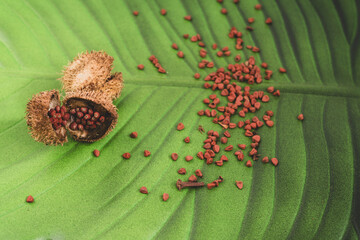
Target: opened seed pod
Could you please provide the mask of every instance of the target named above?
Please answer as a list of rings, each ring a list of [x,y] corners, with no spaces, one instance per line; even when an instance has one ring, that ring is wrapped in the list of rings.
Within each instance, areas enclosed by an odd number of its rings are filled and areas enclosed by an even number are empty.
[[[33,98],[28,102],[26,110],[26,116],[27,124],[29,127],[31,136],[38,142],[42,142],[49,145],[55,145],[62,144],[68,141],[67,140],[66,131],[65,127],[70,117],[70,116],[66,111],[65,107],[60,107],[60,98],[58,90],[52,90],[50,91],[45,91],[33,96]]]
[[[80,92],[68,92],[63,102],[64,106],[69,110],[70,118],[67,128],[72,137],[77,141],[92,142],[99,140],[106,136],[115,126],[117,122],[117,109],[109,98],[104,97],[103,93],[93,91],[89,92]]]
[[[97,91],[105,93],[112,99],[119,97],[123,86],[123,79],[121,73],[117,73],[111,74],[113,61],[114,59],[105,52],[101,51],[91,51],[80,54],[71,62],[66,66],[63,72],[63,76],[61,80],[63,84],[63,87],[66,92],[91,91]]]

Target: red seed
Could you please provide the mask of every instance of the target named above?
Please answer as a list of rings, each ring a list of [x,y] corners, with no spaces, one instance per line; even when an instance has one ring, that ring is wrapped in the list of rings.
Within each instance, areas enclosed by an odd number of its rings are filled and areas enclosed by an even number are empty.
[[[268,127],[273,127],[274,123],[273,121],[269,120],[265,122]]]
[[[213,147],[213,151],[216,153],[217,153],[221,150],[220,149],[219,145],[214,145]]]
[[[161,73],[166,73],[166,70],[164,68],[160,67],[159,66],[158,72]]]
[[[125,153],[122,155],[124,159],[130,159],[131,155],[130,153]]]
[[[243,150],[247,147],[246,146],[245,144],[238,144],[238,147]]]
[[[230,145],[228,146],[223,150],[228,151],[232,151],[233,149],[233,145]]]
[[[268,163],[269,161],[269,159],[266,155],[262,160],[263,163]]]
[[[260,142],[261,138],[259,135],[255,135],[252,137],[252,141],[256,143]]]
[[[220,139],[221,143],[226,144],[228,140],[226,137],[223,137]]]
[[[96,149],[93,151],[93,153],[95,157],[99,157],[100,153],[100,151]]]
[[[185,127],[183,123],[179,123],[177,126],[177,130],[180,131],[184,129]]]
[[[193,42],[199,41],[198,40],[197,36],[193,36],[189,39]]]
[[[227,131],[225,131],[224,134],[225,137],[230,138],[231,136],[231,134]]]
[[[200,78],[200,74],[199,73],[195,73],[194,76],[195,79],[199,79]]]
[[[269,17],[268,17],[265,22],[267,24],[272,24],[272,19]]]
[[[189,34],[183,34],[183,38],[186,39],[190,38],[189,37]]]
[[[222,51],[218,51],[217,54],[218,58],[219,57],[223,56],[223,52]]]
[[[212,49],[215,49],[213,50],[217,49],[217,44],[215,42],[212,46]]]
[[[186,169],[184,168],[180,168],[178,171],[179,174],[184,175],[186,174]]]
[[[232,1],[236,4],[240,2],[240,0],[234,0]]]
[[[203,177],[203,175],[200,169],[199,169],[195,170],[196,177],[197,176],[201,178]]]
[[[267,113],[266,114],[271,117],[274,115],[273,111],[269,110],[265,112]]]
[[[268,102],[270,100],[268,95],[264,95],[262,99],[262,102]]]
[[[237,187],[241,190],[243,189],[243,182],[241,181],[235,181]]]
[[[272,158],[271,161],[274,166],[277,166],[278,164],[278,159],[276,158]]]
[[[252,51],[256,53],[256,52],[260,52],[260,49],[258,47],[254,46],[252,47]]]
[[[138,135],[137,132],[132,132],[130,135],[131,138],[137,138]]]
[[[255,7],[256,10],[261,10],[262,6],[261,4],[256,4]]]
[[[280,90],[276,90],[273,94],[275,96],[280,96]]]
[[[34,201],[34,198],[30,195],[26,198],[26,202],[31,203],[35,202]]]
[[[176,161],[178,158],[178,154],[176,153],[172,153],[171,156],[172,160]]]
[[[246,163],[247,168],[248,167],[252,167],[252,163],[251,160],[248,160]]]
[[[210,62],[206,65],[209,69],[210,68],[214,67],[214,63],[212,62]]]
[[[186,156],[185,159],[188,163],[189,161],[193,160],[193,157],[191,156]]]
[[[207,186],[208,189],[210,190],[215,187],[216,187],[216,184],[212,182],[213,183],[208,183]]]
[[[184,57],[184,53],[182,51],[178,51],[177,55],[179,56],[177,57],[183,58]]]
[[[254,29],[254,28],[250,26],[246,26],[246,30],[253,31]]]
[[[74,130],[78,129],[76,128],[78,127],[76,122],[72,122],[70,125],[70,129]]]
[[[264,61],[261,65],[261,67],[266,69],[267,67],[268,69],[268,64],[265,62]]]
[[[201,47],[205,47],[205,44],[203,42],[199,42],[198,45]]]
[[[274,88],[275,87],[271,86],[267,88],[267,92],[272,93],[274,92]]]
[[[143,70],[144,69],[144,65],[142,64],[140,64],[136,67],[140,70]]]
[[[255,20],[255,19],[251,17],[249,18],[248,19],[248,23],[250,23],[250,24],[254,22]]]
[[[286,69],[284,68],[279,68],[279,72],[282,73],[286,73]]]
[[[162,14],[160,15],[166,15],[167,11],[165,9],[161,9],[160,13]]]
[[[223,8],[221,10],[222,15],[223,14],[227,14],[227,9]]]
[[[188,15],[183,18],[186,20],[191,21],[192,19],[191,15]]]
[[[297,119],[301,121],[305,119],[304,118],[303,114],[299,114],[297,118],[299,118]]]
[[[163,197],[162,195],[163,201],[167,201],[169,197],[169,194],[167,193],[163,193]]]
[[[104,123],[105,119],[104,115],[103,117],[102,115],[99,119],[100,122],[103,123]]]
[[[143,186],[143,187],[140,188],[140,193],[147,194],[148,194],[148,192],[147,188]]]
[[[199,110],[198,113],[199,116],[203,116],[205,113],[205,111],[203,110]]]
[[[188,180],[190,182],[196,182],[197,181],[197,177],[195,175],[191,175]]]
[[[178,47],[176,43],[173,43],[171,46],[173,49],[178,50]]]
[[[223,166],[223,161],[219,160],[220,161],[215,161],[215,164],[218,166]]]
[[[244,126],[244,122],[243,121],[239,121],[238,123],[238,127],[241,128]]]
[[[241,56],[240,55],[236,55],[234,59],[235,62],[239,62],[241,60]]]
[[[189,143],[190,141],[190,137],[186,137],[184,140],[185,143]]]
[[[84,115],[84,113],[82,112],[77,112],[77,114],[76,114],[78,118],[82,118]]]
[[[139,11],[133,11],[133,15],[136,16],[140,15],[139,14]]]
[[[144,150],[144,156],[147,157],[151,155],[151,152],[147,150]]]
[[[222,155],[220,159],[222,161],[223,161],[227,162],[228,160],[228,158],[224,155]]]

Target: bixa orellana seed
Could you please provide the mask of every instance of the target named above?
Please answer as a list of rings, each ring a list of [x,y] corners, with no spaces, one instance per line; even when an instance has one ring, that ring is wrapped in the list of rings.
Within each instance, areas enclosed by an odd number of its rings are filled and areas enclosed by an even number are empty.
[[[37,141],[50,145],[54,145],[63,144],[68,141],[67,136],[67,131],[76,141],[91,142],[99,140],[106,136],[115,126],[117,122],[117,109],[112,101],[120,96],[123,85],[122,73],[117,73],[111,74],[113,58],[102,51],[98,52],[93,51],[81,54],[65,67],[61,80],[65,94],[61,107],[60,94],[58,90],[45,91],[33,96],[33,98],[28,102],[26,112],[26,117],[31,136]]]

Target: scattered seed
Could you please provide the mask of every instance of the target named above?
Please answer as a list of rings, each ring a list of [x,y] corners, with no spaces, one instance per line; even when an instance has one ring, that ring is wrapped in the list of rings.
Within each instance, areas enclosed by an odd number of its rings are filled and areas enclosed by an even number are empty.
[[[185,143],[189,143],[190,141],[190,137],[189,136],[185,138],[184,141]]]
[[[140,15],[139,14],[139,11],[133,11],[133,15],[136,16]]]
[[[26,198],[26,202],[31,203],[35,202],[34,201],[34,198],[30,195]]]
[[[179,123],[177,126],[177,130],[179,131],[183,130],[185,126],[184,125],[183,123]]]
[[[172,153],[171,156],[172,160],[176,161],[178,158],[178,154],[176,153]]]
[[[190,38],[189,37],[189,34],[183,34],[183,38],[186,39]]]
[[[277,166],[278,164],[278,159],[276,158],[272,158],[271,161],[274,166]]]
[[[188,163],[189,161],[193,160],[193,157],[191,156],[186,156],[185,159]]]
[[[174,42],[171,46],[173,49],[178,50],[178,45],[175,43]]]
[[[227,9],[223,8],[221,10],[222,15],[223,14],[227,14]]]
[[[269,161],[269,159],[266,155],[262,160],[263,163],[268,163]]]
[[[147,157],[151,155],[151,152],[147,150],[144,150],[144,156]]]
[[[95,157],[99,157],[100,153],[100,151],[96,149],[93,151],[93,153]]]
[[[164,9],[161,9],[160,13],[162,14],[160,15],[166,15],[167,13],[168,12]]]
[[[125,159],[130,159],[131,155],[130,153],[125,153],[121,156]]]
[[[221,143],[226,144],[228,140],[228,138],[227,137],[223,137],[220,139]]]
[[[271,86],[267,88],[267,92],[272,93],[274,92],[274,88],[275,87]]]
[[[186,174],[186,169],[184,168],[180,168],[178,171],[178,173],[182,175]]]
[[[183,18],[186,20],[191,21],[192,20],[192,16],[190,15],[188,15]]]
[[[167,193],[163,193],[163,197],[162,195],[163,201],[167,201],[169,197],[169,194]]]
[[[238,144],[238,147],[243,150],[247,147],[246,146],[245,144]]]
[[[203,175],[200,169],[199,169],[195,170],[196,177],[197,176],[201,178],[203,177]]]
[[[200,74],[199,73],[195,73],[194,76],[195,79],[199,79],[200,78]]]
[[[249,18],[248,19],[248,23],[250,23],[250,24],[254,22],[255,20],[255,19],[251,17]]]
[[[279,68],[279,72],[282,73],[286,73],[286,69],[284,68]]]
[[[228,151],[232,151],[233,149],[233,145],[230,145],[228,146],[223,150]]]
[[[256,10],[261,10],[262,6],[261,4],[256,4],[255,7]]]
[[[132,132],[130,135],[131,138],[137,138],[138,136],[137,132]]]
[[[241,190],[243,189],[243,182],[241,181],[235,181],[237,187]]]
[[[140,70],[143,70],[144,69],[144,65],[142,64],[140,64],[136,67]]]
[[[251,160],[248,160],[246,163],[247,168],[248,167],[252,167],[252,163]]]
[[[297,118],[299,118],[297,119],[301,121],[305,119],[304,118],[303,114],[299,114]]]
[[[231,136],[231,134],[227,131],[225,131],[224,134],[225,137],[230,138]]]
[[[197,181],[197,177],[195,175],[191,175],[188,180],[190,182],[196,182]]]
[[[264,123],[269,127],[273,127],[274,123],[272,120],[269,120]]]
[[[184,53],[182,51],[178,51],[177,55],[178,55],[179,58],[184,58]]]
[[[148,192],[147,188],[143,186],[143,187],[140,188],[140,193],[147,194],[148,194]]]
[[[265,21],[266,24],[272,24],[272,20],[269,16]]]

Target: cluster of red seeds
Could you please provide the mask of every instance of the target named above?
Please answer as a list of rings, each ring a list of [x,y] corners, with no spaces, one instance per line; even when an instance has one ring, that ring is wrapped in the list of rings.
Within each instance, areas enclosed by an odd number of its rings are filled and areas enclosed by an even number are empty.
[[[69,112],[73,118],[74,120],[70,125],[70,129],[75,130],[79,130],[81,131],[85,129],[94,129],[101,125],[101,124],[105,122],[105,117],[101,116],[99,112],[94,112],[93,109],[85,107],[80,107],[82,108],[75,108],[70,110]]]
[[[218,187],[221,182],[223,182],[223,179],[220,175],[219,178],[210,183],[207,184],[207,187],[209,190],[215,187]]]
[[[149,59],[158,70],[159,73],[166,73],[166,70],[162,67],[157,58],[153,55],[149,57]]]
[[[67,122],[70,118],[70,114],[68,113],[66,113],[66,109],[64,106],[60,107],[61,106],[56,106],[56,107],[48,111],[48,115],[51,123],[54,129],[57,130],[61,128],[61,126],[66,126]]]

